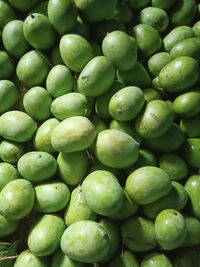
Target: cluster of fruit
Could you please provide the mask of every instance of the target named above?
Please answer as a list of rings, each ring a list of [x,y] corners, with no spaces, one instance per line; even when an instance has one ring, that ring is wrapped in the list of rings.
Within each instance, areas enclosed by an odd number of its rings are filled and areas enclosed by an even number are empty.
[[[115,267],[200,267],[200,174],[200,74],[199,68],[200,56],[200,5],[194,0],[74,0],[51,0],[47,1],[31,0],[0,0],[0,138],[0,238],[0,266],[31,267],[69,267],[95,265]],[[18,239],[17,258],[14,262],[10,261],[9,244]]]

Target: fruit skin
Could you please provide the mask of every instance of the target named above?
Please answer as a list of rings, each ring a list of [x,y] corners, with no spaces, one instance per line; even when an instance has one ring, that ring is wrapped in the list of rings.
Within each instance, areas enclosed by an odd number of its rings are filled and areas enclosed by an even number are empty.
[[[200,119],[199,114],[196,115],[190,118],[182,118],[182,120],[180,122],[180,126],[181,130],[185,133],[187,137],[192,138],[199,137],[200,135]]]
[[[187,231],[186,237],[182,245],[182,247],[191,247],[196,246],[200,244],[200,221],[194,217],[190,216],[185,216],[186,227]]]
[[[20,142],[25,142],[30,140],[33,136],[36,130],[36,124],[30,116],[23,112],[19,111],[9,111],[1,115],[0,120],[0,124],[1,126],[0,131],[0,135],[6,139],[11,141]]]
[[[6,141],[5,140],[0,143],[0,155],[1,159],[5,162],[12,163],[17,163],[17,162],[22,155],[24,154],[24,148],[22,144],[16,142]]]
[[[55,174],[57,167],[57,163],[54,157],[50,154],[46,152],[40,151],[31,151],[33,152],[28,152],[23,155],[19,160],[17,164],[17,167],[19,172],[21,176],[30,181],[35,182],[40,182],[46,180],[50,178]]]
[[[47,62],[44,57],[41,53],[35,50],[32,50],[23,55],[19,61],[18,62],[16,70],[17,76],[18,79],[26,86],[30,88],[32,87],[41,85],[45,80],[48,74],[49,70],[49,66]]]
[[[167,1],[159,0],[152,0],[152,6],[155,7],[160,8],[164,10],[168,10],[175,4],[176,0],[165,0]]]
[[[132,8],[131,9],[135,10],[139,10],[144,8],[149,5],[150,5],[150,0],[127,0],[128,5]]]
[[[3,29],[7,23],[9,23],[11,21],[16,19],[16,15],[13,9],[9,4],[4,1],[0,1],[0,29]]]
[[[171,180],[166,172],[159,168],[151,166],[146,166],[138,169],[131,173],[128,177],[126,181],[126,184],[125,188],[127,192],[132,199],[134,201],[138,204],[149,204],[159,199],[168,194],[172,186]]]
[[[13,222],[13,220],[9,220],[1,215],[0,216],[0,236],[1,238],[4,237],[8,236],[14,233],[17,229],[19,225],[19,221],[14,220]]]
[[[28,246],[31,252],[37,256],[41,257],[50,255],[51,254],[59,247],[59,243],[62,235],[65,229],[65,225],[63,219],[56,215],[49,214],[45,214],[34,224],[33,225],[28,236]]]
[[[185,56],[181,56],[183,57],[178,57],[170,62],[166,65],[163,68],[160,73],[158,77],[161,87],[165,90],[173,93],[174,92],[178,92],[188,88],[194,85],[197,81],[199,77],[198,65],[196,60],[191,57]]]
[[[24,0],[19,1],[17,0],[8,0],[9,3],[15,8],[21,11],[27,11],[31,9],[38,1],[39,0],[32,0],[28,1]]]
[[[89,174],[84,180],[82,184],[82,192],[87,204],[92,211],[96,213],[101,215],[108,216],[113,214],[119,210],[123,202],[123,191],[115,176],[111,173],[107,171],[99,170],[98,170]]]
[[[172,59],[169,53],[163,52],[159,52],[150,57],[150,59],[148,61],[148,66],[149,70],[155,77],[158,76],[162,68],[169,63]]]
[[[20,267],[24,266],[35,267],[49,267],[48,262],[46,258],[40,258],[35,255],[29,250],[24,250],[26,251],[21,252],[14,264],[14,267]]]
[[[10,77],[14,70],[14,66],[13,62],[9,56],[5,51],[1,50],[0,53],[0,77],[1,81],[3,79],[8,79]]]
[[[200,138],[188,138],[185,142],[183,146],[183,154],[186,161],[192,168],[200,168],[200,153],[199,155],[200,148]]]
[[[131,69],[132,68],[133,68],[137,61],[137,45],[136,40],[125,33],[121,31],[114,31],[112,32],[107,34],[102,43],[102,48],[103,54],[109,58],[113,63],[116,67],[118,69],[122,71],[126,71]]]
[[[2,114],[7,111],[8,111],[13,108],[13,107],[16,103],[18,99],[18,91],[16,85],[12,82],[8,80],[0,80],[0,114]]]
[[[128,167],[135,163],[137,160],[139,156],[139,145],[132,137],[125,133],[121,131],[117,130],[104,130],[98,134],[96,144],[96,151],[95,153],[99,161],[107,166],[115,168],[123,168]]]
[[[192,249],[183,249],[179,251],[176,255],[175,260],[175,266],[178,267],[190,267],[197,266],[199,267],[199,251],[194,249],[195,248],[190,248]]]
[[[80,262],[77,262],[71,259],[66,255],[59,249],[53,254],[51,264],[51,267],[81,267],[85,266],[84,265],[84,264]]]
[[[5,162],[1,162],[0,165],[0,192],[4,187],[4,186],[13,180],[17,179],[18,177],[19,179],[19,174],[17,170],[14,166],[10,164]]]
[[[73,0],[50,0],[48,4],[48,17],[51,23],[56,30],[57,31],[58,31],[60,35],[62,35],[67,32],[71,31],[76,24],[77,18],[77,9]]]
[[[171,209],[167,209],[162,211],[161,211],[156,218],[155,223],[155,229],[156,239],[159,245],[165,250],[172,250],[177,248],[181,246],[186,236],[186,223],[184,218],[181,213],[175,210]]]
[[[193,26],[193,30],[196,36],[199,37],[200,37],[200,21],[197,21]]]
[[[141,263],[141,267],[153,267],[151,266],[157,267],[161,267],[159,266],[166,267],[173,267],[172,263],[170,261],[167,257],[166,255],[159,253],[158,253],[154,252],[156,253],[147,254],[143,259]]]
[[[72,259],[87,263],[97,262],[102,260],[108,252],[110,248],[110,243],[108,235],[104,228],[99,224],[95,222],[88,220],[82,220],[71,225],[65,230],[61,238],[60,245],[63,252]]]
[[[52,132],[51,137],[51,143],[54,148],[59,152],[67,153],[79,151],[84,150],[90,147],[92,144],[96,136],[96,132],[94,126],[87,118],[80,116],[76,116],[65,119],[56,126]]]
[[[61,37],[59,48],[60,46],[60,53],[63,60],[66,66],[73,71],[77,72],[81,72],[86,65],[93,57],[93,53],[92,48],[88,41],[84,38],[81,36],[77,34],[68,34]]]
[[[93,59],[89,61],[80,74],[77,81],[77,88],[78,92],[79,92],[86,96],[95,97],[100,95],[104,93],[110,88],[114,81],[115,77],[115,70],[113,65],[109,58],[108,58],[104,56],[98,56],[93,58]]]
[[[1,191],[0,194],[0,213],[6,218],[12,220],[18,220],[28,215],[32,209],[34,204],[35,194],[34,189],[29,181],[28,181],[24,179],[17,179],[10,182],[6,185],[4,187]]]
[[[129,251],[127,250],[122,252],[124,253],[120,255],[121,254],[115,255],[115,256],[111,261],[108,266],[111,267],[139,267],[139,264],[137,259],[135,255]]]

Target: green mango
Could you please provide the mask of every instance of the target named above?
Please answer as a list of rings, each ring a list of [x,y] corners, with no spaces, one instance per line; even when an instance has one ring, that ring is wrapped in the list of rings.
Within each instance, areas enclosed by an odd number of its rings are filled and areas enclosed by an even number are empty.
[[[197,219],[191,216],[185,216],[186,227],[187,231],[186,237],[182,245],[182,247],[189,247],[198,246],[200,243],[200,221]]]
[[[172,187],[172,183],[169,176],[166,172],[159,168],[151,166],[146,166],[138,169],[131,173],[127,178],[125,188],[128,194],[131,198],[134,201],[138,204],[149,204],[167,195]]]
[[[15,142],[7,141],[5,140],[0,143],[0,155],[1,159],[5,162],[12,163],[17,163],[17,162],[24,153],[24,148],[22,144]]]
[[[8,0],[8,1],[11,5],[12,6],[16,9],[22,11],[27,11],[31,9],[38,1],[39,0],[32,0],[28,1],[24,0],[17,1],[19,0]]]
[[[28,244],[28,247],[33,254],[37,256],[42,257],[47,256],[53,253],[59,246],[60,240],[63,233],[65,229],[65,225],[63,219],[62,219],[58,216],[57,215],[45,214],[35,222],[32,226],[27,240]]]
[[[57,163],[54,157],[49,153],[42,151],[31,151],[33,152],[28,152],[23,155],[19,160],[17,164],[17,167],[19,172],[21,176],[30,181],[35,182],[40,182],[48,179],[52,177],[55,173],[57,169]]]
[[[0,3],[0,29],[3,29],[7,23],[16,19],[16,15],[14,9],[6,2],[1,0]]]
[[[91,116],[93,117],[90,117],[91,122],[94,124],[97,134],[104,130],[108,129],[107,128],[106,122],[101,118],[95,115]]]
[[[165,267],[173,267],[173,265],[165,254],[158,253],[154,252],[156,253],[153,253],[145,255],[145,256],[142,261],[140,267],[162,267],[160,266]]]
[[[165,52],[159,52],[150,57],[150,59],[148,61],[148,66],[149,70],[154,77],[158,76],[162,68],[169,63],[172,59],[169,53]]]
[[[5,162],[1,162],[0,165],[0,192],[4,187],[5,185],[14,180],[18,178],[19,178],[19,174],[17,170],[14,166],[10,164]]]
[[[0,216],[0,236],[1,238],[4,237],[8,236],[12,234],[16,231],[19,226],[19,221],[17,220],[9,220],[1,215]]]
[[[155,229],[156,239],[159,245],[165,250],[173,250],[181,246],[183,243],[185,239],[187,231],[186,228],[186,223],[184,218],[181,213],[173,209],[165,209],[160,212],[157,216],[155,222]]]
[[[9,56],[5,51],[1,50],[0,51],[0,78],[1,80],[6,79],[8,79],[10,77],[14,70],[14,66],[13,62]]]
[[[51,64],[54,66],[59,65],[63,65],[64,67],[64,63],[61,57],[60,53],[59,44],[56,44],[52,50],[51,51],[50,57],[51,61]],[[62,76],[62,71],[61,73],[61,78]]]
[[[139,10],[144,8],[150,5],[150,0],[127,0],[127,4],[134,10]]]
[[[42,14],[46,16],[48,16],[47,11],[48,5],[48,1],[43,1],[41,2],[40,2],[33,7],[30,12],[30,14],[33,13],[38,13]]]
[[[128,25],[132,23],[133,19],[133,14],[130,8],[127,4],[128,3],[122,2],[118,2],[116,7],[115,8],[113,12],[112,18],[118,21]]]
[[[200,152],[199,154],[200,148],[200,138],[188,138],[185,142],[183,148],[183,154],[185,159],[189,166],[191,166],[193,168],[200,168]]]
[[[70,258],[82,262],[91,263],[100,261],[104,259],[110,249],[110,245],[111,246],[108,234],[102,225],[96,222],[88,220],[81,220],[83,221],[76,222],[69,226],[64,232],[61,238],[60,246],[62,251]]]
[[[4,216],[6,218],[10,220],[18,220],[23,218],[27,216],[33,208],[35,196],[34,188],[32,186],[30,182],[24,179],[17,179],[10,182],[4,186],[0,193],[0,214]]]
[[[81,267],[85,266],[84,265],[84,264],[80,262],[77,262],[71,259],[66,255],[59,249],[53,254],[51,264],[51,267]]]
[[[120,256],[119,254],[114,258],[112,260],[109,264],[108,266],[111,267],[139,267],[139,264],[137,259],[135,255],[129,251],[125,250],[127,251],[123,251],[123,252]]]
[[[97,216],[97,214],[92,211],[87,204],[85,199],[83,195],[81,186],[79,186],[72,191],[70,201],[66,209],[64,217],[65,222],[67,226],[69,226],[74,223],[79,221],[86,220],[91,220],[95,221]]]
[[[35,255],[29,250],[24,250],[26,251],[21,252],[17,258],[15,262],[13,267],[21,267],[25,266],[34,267],[49,267],[47,258],[42,258],[38,257]]]
[[[183,249],[178,252],[175,257],[175,267],[200,267],[200,264],[199,259],[200,255],[199,251],[193,248],[191,249]]]
[[[193,26],[193,30],[196,36],[199,37],[200,37],[200,21],[197,21]]]
[[[18,90],[15,84],[12,82],[8,80],[0,80],[0,114],[2,114],[6,112],[7,111],[11,110],[15,105],[18,99]]]
[[[200,135],[200,117],[199,112],[198,114],[192,117],[188,118],[182,118],[180,122],[180,126],[181,130],[185,133],[187,137],[192,138],[199,137]]]
[[[146,88],[148,89],[144,89],[143,92],[145,100],[147,103],[153,100],[157,100],[161,99],[160,100],[162,99],[161,95],[159,91],[153,88]]]
[[[80,16],[78,16],[77,19],[76,25],[75,25],[71,31],[71,32],[81,36],[88,40],[89,38],[90,40],[90,36],[91,34],[89,28],[89,26],[82,20]],[[91,43],[90,44],[92,47]]]
[[[148,219],[141,217],[133,217],[126,220],[125,220],[121,226],[120,231],[121,229],[121,234],[123,241],[124,246],[129,249],[132,251],[138,252],[142,252],[151,250],[155,248],[157,244],[155,234],[154,226],[154,222]]]
[[[160,8],[164,10],[168,10],[170,9],[175,5],[176,1],[177,0],[164,0],[166,1],[160,0],[152,0],[152,6],[155,7]]]
[[[143,211],[144,215],[151,219],[155,219],[158,214],[163,210],[171,208],[172,209],[179,211],[183,209],[187,203],[188,199],[188,195],[186,191],[182,185],[176,182],[172,181],[172,187],[168,194],[161,198],[149,204],[143,206]]]
[[[156,77],[152,80],[152,87],[159,90],[164,90],[161,88],[161,84],[160,86],[158,76]]]

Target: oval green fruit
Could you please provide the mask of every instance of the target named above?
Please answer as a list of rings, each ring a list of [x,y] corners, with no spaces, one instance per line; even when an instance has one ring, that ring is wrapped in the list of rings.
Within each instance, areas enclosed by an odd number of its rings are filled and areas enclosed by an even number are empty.
[[[21,252],[18,257],[16,261],[15,262],[13,267],[23,267],[25,265],[31,267],[48,267],[48,262],[46,258],[40,258],[35,255],[29,250],[24,250],[26,251]]]
[[[194,217],[190,216],[185,216],[186,227],[187,231],[186,237],[182,245],[182,247],[191,247],[198,246],[200,243],[200,221]]]
[[[159,0],[152,0],[152,6],[155,7],[160,8],[164,10],[169,10],[176,2],[176,0],[165,0],[167,1]]]
[[[1,81],[3,79],[8,79],[10,77],[14,70],[14,66],[13,62],[9,56],[5,51],[1,50],[0,51],[0,77]]]
[[[51,267],[59,267],[57,266],[62,267],[83,267],[84,265],[80,262],[75,261],[71,259],[66,255],[59,249],[53,254],[51,263]]]
[[[0,192],[4,187],[4,186],[13,180],[17,179],[18,177],[19,179],[19,175],[17,170],[14,166],[10,164],[5,162],[1,162],[0,165]]]
[[[8,236],[14,233],[17,229],[19,225],[19,221],[15,220],[9,220],[1,215],[0,216],[0,236],[1,238],[4,237]]]
[[[0,143],[0,155],[1,159],[5,162],[12,163],[17,163],[17,162],[24,153],[24,148],[22,144],[16,142],[8,141],[5,140]]]
[[[180,126],[181,130],[185,133],[187,137],[192,138],[199,137],[200,135],[200,118],[199,114],[198,114],[194,116],[189,118],[182,118],[180,122]]]
[[[200,138],[188,138],[185,142],[183,146],[183,154],[186,161],[192,168],[200,168],[200,152],[199,154],[200,148]]]
[[[18,90],[15,84],[12,82],[8,80],[0,80],[0,114],[4,113],[4,112],[8,111],[14,107],[18,99]]]
[[[21,0],[20,2],[16,0],[8,0],[8,1],[12,6],[18,10],[23,11],[27,11],[31,9],[38,1],[39,0],[29,0],[31,1]]]
[[[169,53],[163,52],[159,52],[150,57],[150,59],[148,61],[148,66],[149,70],[154,76],[154,77],[158,76],[162,68],[169,63],[172,59]]]
[[[147,254],[143,259],[140,266],[143,267],[162,267],[160,266],[165,267],[173,267],[172,263],[170,261],[166,255],[165,254],[157,253],[150,253],[152,254]]]
[[[6,25],[8,23],[11,21],[16,19],[16,15],[14,9],[6,2],[1,0],[0,3],[0,29],[3,29]]]

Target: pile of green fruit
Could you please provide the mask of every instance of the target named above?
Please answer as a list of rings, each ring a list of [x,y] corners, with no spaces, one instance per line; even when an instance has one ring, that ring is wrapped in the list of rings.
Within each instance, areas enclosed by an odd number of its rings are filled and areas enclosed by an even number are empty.
[[[69,267],[92,266],[125,267],[200,267],[200,261],[200,49],[200,4],[194,0],[12,0],[0,0],[0,207],[0,267]]]

